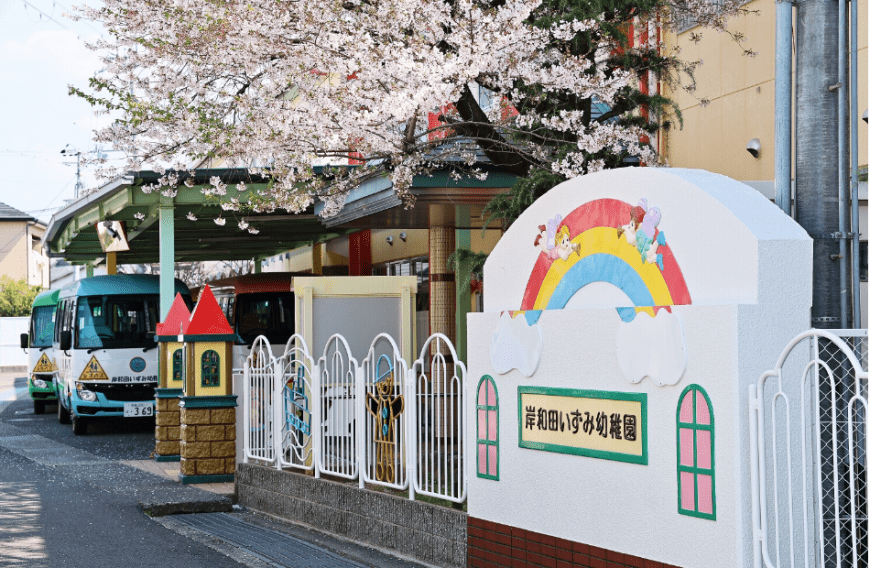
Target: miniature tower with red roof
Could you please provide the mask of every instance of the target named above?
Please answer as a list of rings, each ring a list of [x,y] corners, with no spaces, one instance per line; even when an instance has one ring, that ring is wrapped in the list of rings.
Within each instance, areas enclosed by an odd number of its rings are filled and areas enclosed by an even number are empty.
[[[156,461],[180,461],[180,411],[178,403],[183,391],[184,365],[183,355],[184,345],[181,338],[189,323],[190,312],[181,295],[177,294],[165,320],[156,325],[156,339],[159,347],[158,362],[158,373],[159,385],[155,392],[156,404],[155,423],[155,446],[154,457]]]
[[[210,288],[206,285],[191,315],[187,328],[182,336],[185,346],[185,367],[183,394],[179,402],[181,429],[180,453],[181,457],[180,480],[184,483],[208,483],[233,481],[235,468],[235,445],[236,435],[235,418],[236,396],[232,394],[232,349],[236,335],[226,319]]]

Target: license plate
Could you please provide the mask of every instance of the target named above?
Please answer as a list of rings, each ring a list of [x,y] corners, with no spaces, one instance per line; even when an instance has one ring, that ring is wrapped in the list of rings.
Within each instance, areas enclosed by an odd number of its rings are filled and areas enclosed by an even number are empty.
[[[153,416],[153,403],[147,402],[129,402],[124,404],[124,417],[148,417]]]

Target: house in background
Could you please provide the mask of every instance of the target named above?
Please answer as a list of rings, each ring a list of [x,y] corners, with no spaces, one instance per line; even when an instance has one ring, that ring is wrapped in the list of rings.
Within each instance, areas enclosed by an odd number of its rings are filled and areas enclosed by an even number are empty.
[[[49,285],[49,263],[48,256],[43,252],[42,242],[46,226],[30,215],[0,202],[0,276],[9,276],[16,280],[24,279],[29,285],[39,286],[47,289]]]

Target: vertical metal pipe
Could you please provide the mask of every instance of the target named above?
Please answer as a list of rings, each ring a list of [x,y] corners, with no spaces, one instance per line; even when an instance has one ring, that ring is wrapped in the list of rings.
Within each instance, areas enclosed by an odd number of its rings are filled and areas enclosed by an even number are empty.
[[[776,5],[775,84],[775,144],[774,148],[775,164],[775,204],[788,215],[791,215],[792,142],[792,25],[793,5],[790,0],[777,0]]]
[[[847,71],[848,38],[847,5],[847,0],[838,0],[838,65],[837,98],[838,150],[838,239],[839,256],[840,322],[841,328],[847,328],[849,319],[849,284],[847,270],[848,263],[846,234],[848,169],[848,144]]]
[[[859,249],[860,227],[858,185],[858,104],[857,96],[858,82],[858,64],[857,53],[858,31],[858,13],[857,0],[850,0],[850,98],[851,118],[850,122],[851,140],[851,208],[852,254],[852,289],[853,311],[853,328],[858,329],[863,327],[861,306],[860,277],[860,254]]]
[[[174,204],[171,198],[161,194],[158,208],[159,224],[159,262],[160,266],[159,281],[159,292],[160,320],[163,321],[167,316],[174,298],[174,262],[175,254],[174,231]]]
[[[828,89],[837,82],[837,64],[833,56],[837,48],[837,6],[831,0],[802,0],[797,5],[795,87],[795,217],[813,239],[813,296],[811,316],[812,325],[816,328],[839,328],[844,324],[840,321],[837,265],[831,260],[838,255],[837,243],[832,237],[837,225],[837,176],[839,168],[837,150],[837,106],[836,95]]]

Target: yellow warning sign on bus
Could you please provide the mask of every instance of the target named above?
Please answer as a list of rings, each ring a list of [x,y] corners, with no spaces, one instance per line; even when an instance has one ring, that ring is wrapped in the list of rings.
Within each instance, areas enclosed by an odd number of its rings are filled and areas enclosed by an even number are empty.
[[[53,372],[54,368],[51,362],[48,358],[46,353],[43,353],[33,370],[34,373],[48,373]]]
[[[80,381],[87,381],[108,380],[108,377],[99,363],[93,355],[88,362],[79,378]]]

